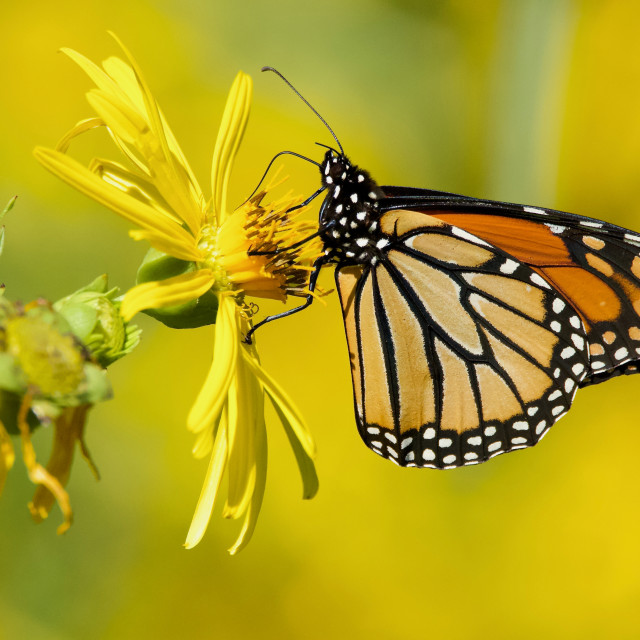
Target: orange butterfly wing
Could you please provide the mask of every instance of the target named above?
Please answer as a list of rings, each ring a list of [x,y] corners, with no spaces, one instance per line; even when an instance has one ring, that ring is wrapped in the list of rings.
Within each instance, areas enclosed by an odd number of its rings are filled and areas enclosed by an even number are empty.
[[[579,314],[587,331],[591,359],[590,364],[591,374],[583,381],[582,386],[606,380],[615,375],[637,373],[640,356],[640,249],[640,237],[599,221],[566,219],[560,224],[505,216],[428,210],[429,214],[466,230],[509,253],[535,270],[569,301]]]
[[[403,466],[448,468],[481,462],[495,455],[535,444],[568,409],[577,388],[588,371],[587,341],[582,322],[570,305],[537,272],[519,260],[466,231],[420,212],[401,210],[387,212],[379,221],[389,243],[375,266],[347,266],[336,271],[351,359],[357,420],[361,437],[377,453]]]

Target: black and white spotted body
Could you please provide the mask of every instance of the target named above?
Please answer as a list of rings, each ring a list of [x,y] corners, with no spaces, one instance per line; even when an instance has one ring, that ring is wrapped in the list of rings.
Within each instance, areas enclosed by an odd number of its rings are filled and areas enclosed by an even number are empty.
[[[343,264],[375,264],[379,257],[380,251],[388,242],[380,231],[378,202],[385,194],[366,171],[354,165],[344,155],[328,150],[321,165],[322,184],[327,190],[327,195],[321,208],[319,217],[320,235],[325,247],[325,262],[334,261]]]

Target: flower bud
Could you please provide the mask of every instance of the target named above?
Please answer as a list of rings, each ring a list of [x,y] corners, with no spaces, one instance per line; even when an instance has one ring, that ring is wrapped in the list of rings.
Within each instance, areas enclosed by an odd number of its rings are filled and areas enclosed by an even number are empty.
[[[119,291],[117,287],[108,291],[108,280],[106,275],[102,275],[85,287],[54,303],[53,307],[68,322],[70,329],[89,351],[93,357],[101,366],[106,367],[132,350],[139,342],[140,331],[136,326],[125,323],[119,311],[120,303],[116,297]]]

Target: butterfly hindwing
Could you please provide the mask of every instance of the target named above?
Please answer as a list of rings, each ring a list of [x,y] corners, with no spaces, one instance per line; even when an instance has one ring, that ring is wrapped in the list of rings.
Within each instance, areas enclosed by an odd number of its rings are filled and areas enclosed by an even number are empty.
[[[351,359],[357,420],[362,440],[376,452],[402,465],[447,468],[477,463],[504,452],[534,445],[568,409],[578,386],[588,372],[589,358],[583,322],[570,304],[531,267],[473,234],[418,211],[396,210],[385,213],[379,221],[386,238],[380,260],[372,264],[340,267],[336,271]]]

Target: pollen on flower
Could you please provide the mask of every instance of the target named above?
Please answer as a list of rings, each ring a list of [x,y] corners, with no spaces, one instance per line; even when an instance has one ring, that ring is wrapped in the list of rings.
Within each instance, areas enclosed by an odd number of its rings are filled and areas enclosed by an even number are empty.
[[[219,228],[209,225],[203,227],[198,247],[206,256],[203,265],[211,269],[215,276],[215,289],[222,291],[236,291],[247,295],[284,301],[288,295],[297,296],[307,295],[311,264],[320,253],[320,244],[316,241],[310,241],[298,247],[294,246],[310,235],[314,228],[313,224],[298,219],[303,209],[290,210],[300,202],[288,195],[267,204],[263,203],[268,190],[264,190],[254,196],[226,219]]]

